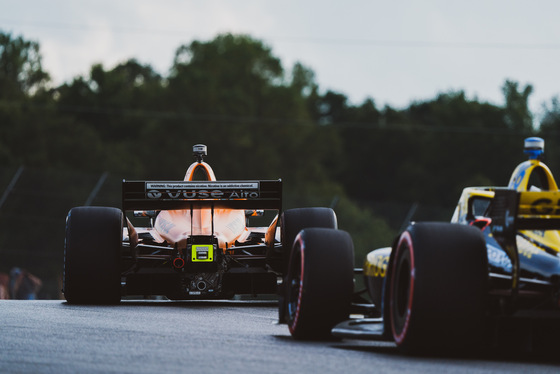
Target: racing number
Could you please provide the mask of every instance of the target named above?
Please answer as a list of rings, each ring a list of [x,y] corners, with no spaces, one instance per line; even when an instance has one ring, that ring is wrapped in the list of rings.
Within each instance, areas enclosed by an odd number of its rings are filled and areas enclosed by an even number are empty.
[[[388,265],[389,257],[388,255],[379,255],[374,257],[371,263],[368,263],[367,269],[367,273],[365,275],[369,276],[378,277],[385,277]]]

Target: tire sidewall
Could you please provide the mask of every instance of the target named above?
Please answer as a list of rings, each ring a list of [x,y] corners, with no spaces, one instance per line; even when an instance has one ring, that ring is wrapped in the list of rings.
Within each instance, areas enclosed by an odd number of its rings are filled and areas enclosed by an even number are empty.
[[[286,320],[291,334],[295,339],[315,340],[332,339],[330,331],[336,324],[348,318],[353,290],[353,264],[354,258],[353,245],[349,234],[345,231],[321,228],[310,228],[301,231],[296,238],[290,259],[288,272],[285,282],[285,296]]]
[[[399,345],[403,344],[407,336],[410,325],[411,316],[413,308],[415,276],[415,268],[413,242],[409,232],[405,231],[401,236],[396,247],[395,256],[392,263],[391,280],[389,284],[389,310],[391,331],[394,341]],[[397,290],[396,283],[400,281],[396,278],[401,276],[401,272],[409,270],[408,278],[409,282],[407,291],[406,308],[404,318],[399,318],[398,325],[394,315],[398,312],[400,302],[395,299],[399,296],[395,293],[403,291]],[[408,262],[408,269],[402,269],[403,262]]]
[[[304,280],[306,276],[305,267],[305,245],[301,233],[295,239],[293,248],[291,253],[287,280],[288,279],[290,283],[286,285],[288,295],[286,302],[286,306],[287,310],[286,314],[289,330],[292,335],[297,334],[298,328],[298,324],[300,320],[300,314],[302,306],[302,303]],[[296,273],[298,276],[299,280],[296,305],[293,304],[293,294],[295,285],[291,284],[294,280]],[[291,309],[295,307],[295,311]]]

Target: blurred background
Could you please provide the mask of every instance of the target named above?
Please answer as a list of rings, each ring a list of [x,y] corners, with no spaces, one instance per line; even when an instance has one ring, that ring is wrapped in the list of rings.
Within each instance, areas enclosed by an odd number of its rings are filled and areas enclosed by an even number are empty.
[[[51,3],[56,12],[46,20],[42,2],[24,1],[14,4],[0,0],[4,12],[0,19],[0,276],[0,282],[16,267],[41,279],[38,298],[60,298],[65,220],[69,208],[80,205],[121,206],[121,179],[181,179],[192,160],[192,144],[207,144],[208,158],[218,179],[282,179],[284,183],[284,207],[330,206],[337,212],[339,227],[353,234],[358,267],[369,250],[388,245],[409,220],[449,220],[463,187],[477,185],[506,185],[513,168],[525,158],[522,151],[524,137],[536,135],[546,139],[545,161],[556,174],[559,168],[560,127],[559,76],[553,62],[560,53],[558,26],[549,26],[546,0],[536,10],[518,2],[476,2],[468,12],[434,0],[421,7],[410,1],[402,10],[359,2],[349,7],[318,5],[314,12],[291,2],[282,5],[249,1],[235,7],[227,2],[211,1],[208,9],[193,2],[121,2],[117,5],[84,2],[79,6],[65,0]],[[182,29],[181,17],[161,18],[179,11],[192,22],[185,29],[200,25],[199,34]],[[107,33],[114,36],[106,49],[88,41],[107,39]],[[378,28],[385,23],[384,11],[395,20],[383,33]],[[415,9],[419,12],[412,25],[403,26]],[[147,26],[138,21],[151,12],[153,22]],[[478,21],[477,30],[469,17],[480,13]],[[161,51],[161,44],[173,43],[172,50]],[[371,61],[365,72],[357,61]],[[541,26],[536,35],[528,23]],[[129,48],[144,41],[143,49]],[[77,17],[63,18],[69,11]],[[125,14],[123,3],[132,7]],[[316,23],[321,33],[310,27]]]

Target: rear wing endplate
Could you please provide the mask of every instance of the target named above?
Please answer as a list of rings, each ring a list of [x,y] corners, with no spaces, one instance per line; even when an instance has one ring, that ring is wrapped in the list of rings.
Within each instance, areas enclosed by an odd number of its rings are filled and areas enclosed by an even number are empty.
[[[166,210],[212,208],[223,209],[272,209],[280,211],[282,206],[282,180],[234,181],[129,181],[123,180],[122,189],[122,203],[124,211],[141,210]]]

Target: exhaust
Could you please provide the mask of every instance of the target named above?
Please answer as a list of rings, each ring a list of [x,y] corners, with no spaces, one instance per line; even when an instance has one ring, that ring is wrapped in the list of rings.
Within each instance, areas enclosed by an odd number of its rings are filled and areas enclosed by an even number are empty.
[[[196,285],[197,289],[200,291],[204,291],[207,287],[207,283],[203,280],[199,280]]]

